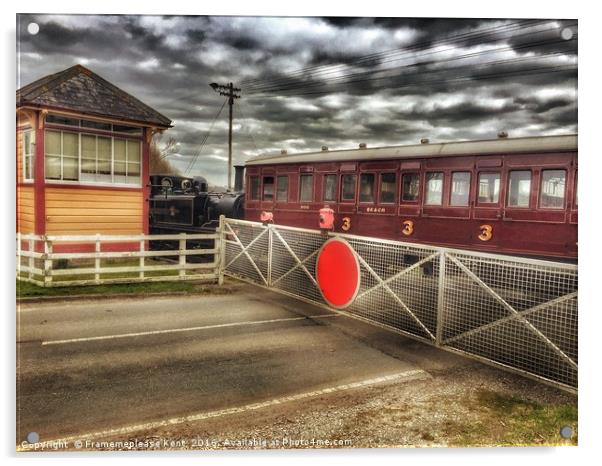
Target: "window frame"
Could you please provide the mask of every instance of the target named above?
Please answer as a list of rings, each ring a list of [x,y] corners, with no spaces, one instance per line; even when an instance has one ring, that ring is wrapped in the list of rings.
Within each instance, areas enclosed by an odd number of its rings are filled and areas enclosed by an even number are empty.
[[[532,202],[534,174],[532,170],[527,168],[517,168],[508,170],[507,175],[506,185],[505,208],[510,209],[519,209],[528,210],[532,209]],[[521,205],[511,205],[510,202],[511,190],[510,186],[511,180],[511,176],[513,172],[528,172],[530,175],[528,202],[527,206]]]
[[[322,202],[331,202],[336,203],[337,201],[337,193],[338,189],[337,182],[337,177],[338,178],[336,173],[325,173],[324,175],[323,173],[322,192]],[[334,184],[333,195],[332,199],[327,199],[325,198],[326,188],[326,182],[329,177],[332,177],[334,180]]]
[[[340,177],[340,182],[339,191],[340,195],[339,202],[342,203],[351,204],[351,203],[355,204],[358,198],[358,191],[357,187],[358,183],[358,175],[355,171],[350,173],[342,173]],[[353,199],[349,198],[343,198],[344,190],[345,185],[343,181],[344,177],[353,177],[354,181],[353,184],[354,188],[353,195]]]
[[[82,118],[78,116],[64,115],[57,113],[49,113],[45,119],[45,127],[54,127],[62,129],[76,129],[79,131],[86,132],[91,130],[106,133],[116,134],[132,138],[143,138],[144,127],[136,125],[116,123],[112,121],[106,121],[87,118]],[[53,122],[51,118],[63,118],[67,120],[71,120],[75,123],[73,124],[62,122]],[[93,126],[94,124],[101,125],[108,125],[109,129],[103,128],[98,128]],[[131,131],[121,131],[115,128],[127,128]],[[84,125],[82,122],[92,123],[92,125]]]
[[[289,176],[287,175],[278,175],[274,178],[276,178],[275,185],[275,202],[281,202],[285,203],[288,202],[289,198],[289,187],[290,183]],[[286,181],[286,192],[285,199],[280,199],[278,198],[279,192],[279,180],[281,179],[285,179]]]
[[[378,194],[377,199],[379,205],[395,205],[398,194],[398,179],[399,179],[397,171],[383,171],[378,174]],[[382,200],[383,175],[394,175],[394,183],[393,181],[394,189],[392,199],[389,203]]]
[[[565,167],[546,167],[541,169],[539,173],[539,177],[537,199],[537,209],[547,212],[552,211],[558,211],[565,210],[567,206],[567,198],[569,170]],[[545,207],[541,205],[541,203],[543,192],[543,176],[545,171],[564,171],[564,182],[563,203],[561,207]]]
[[[466,208],[471,206],[471,198],[472,176],[472,172],[468,170],[453,170],[450,175],[449,192],[449,201],[448,206],[455,208]],[[454,204],[453,199],[454,177],[457,174],[468,174],[468,180],[467,187],[468,185],[467,199],[466,204]]]
[[[260,201],[261,199],[261,184],[260,175],[258,174],[256,175],[249,175],[249,200],[254,201]],[[257,196],[254,196],[253,185],[253,180],[256,179],[257,181]]]
[[[36,132],[32,128],[28,128],[21,131],[22,158],[21,177],[23,182],[30,183],[34,182],[35,173],[35,169],[34,165],[35,161],[35,140]],[[25,138],[26,134],[29,135],[29,145],[28,149],[30,149],[31,153],[26,153],[26,147]],[[30,177],[26,177],[27,171],[27,161],[28,157],[30,160],[29,166],[30,168]]]
[[[275,202],[276,194],[276,176],[271,174],[265,174],[267,175],[262,175],[261,180],[261,201],[264,202]],[[271,182],[272,190],[272,200],[266,199],[265,193],[266,194],[265,190],[266,186],[266,185],[270,185],[270,183],[266,183],[265,180],[267,178],[272,178],[272,184]]]
[[[104,183],[108,183],[113,184],[115,176],[114,173],[114,138],[105,135],[82,132],[79,138],[80,161],[79,172],[79,181],[83,183],[91,183],[95,184]],[[82,171],[83,161],[83,143],[82,141],[84,136],[91,136],[95,138],[95,169],[94,176],[98,176],[98,170],[99,160],[98,156],[99,152],[98,150],[99,146],[98,142],[98,138],[105,138],[110,140],[111,151],[110,166],[110,175],[111,180],[109,181],[82,180],[82,175],[85,173]],[[126,177],[127,173],[127,141],[126,144]],[[125,183],[129,185],[133,185],[133,183]]]
[[[357,196],[358,204],[376,204],[377,198],[377,179],[376,172],[360,172],[358,181],[356,187],[357,191]],[[363,176],[373,176],[372,193],[373,200],[369,201],[362,201],[362,196],[361,189],[362,183],[361,181]]]
[[[315,198],[314,174],[312,173],[301,173],[299,176],[299,203],[313,203]],[[307,200],[302,199],[303,182],[302,181],[304,177],[312,178],[311,179],[311,199]]]
[[[498,207],[501,205],[501,201],[503,192],[502,187],[503,179],[501,171],[489,170],[482,170],[477,172],[476,182],[475,201],[475,206],[482,207]],[[481,175],[494,175],[492,174],[498,175],[499,182],[497,198],[497,201],[491,202],[483,202],[479,200],[480,196],[480,183]]]
[[[47,143],[44,144],[44,178],[46,183],[59,184],[124,188],[139,189],[143,187],[142,181],[143,171],[143,142],[141,138],[133,137],[125,137],[121,135],[112,135],[111,133],[80,131],[72,129],[80,127],[62,125],[66,128],[61,128],[53,126],[49,126],[44,129],[44,139],[46,142],[47,132],[55,132],[60,134],[60,154],[47,153]],[[98,138],[103,137],[111,140],[111,180],[105,180],[99,181],[82,179],[82,136],[95,136],[95,167],[98,167]],[[78,148],[76,157],[67,156],[67,158],[73,158],[77,160],[77,180],[68,180],[64,179],[64,134],[67,133],[77,135],[77,140]],[[115,140],[122,140],[125,144],[126,158],[124,162],[126,167],[126,181],[130,176],[133,182],[115,181],[116,176],[123,176],[121,175],[115,175]],[[53,157],[59,157],[60,163],[60,179],[47,178],[46,165],[46,159],[48,156]],[[138,147],[137,161],[130,161],[129,154],[129,143],[136,143]],[[128,174],[130,164],[134,164],[138,165],[138,175],[132,175]]]
[[[419,171],[402,171],[400,178],[400,188],[399,203],[402,204],[412,204],[410,205],[420,204],[421,200],[421,195],[422,173]],[[417,176],[418,182],[418,189],[416,195],[416,199],[412,200],[403,200],[404,188],[404,177],[407,175]]]
[[[444,207],[444,203],[445,199],[444,200],[445,188],[445,172],[440,170],[435,170],[433,171],[425,171],[424,179],[423,198],[423,206],[428,207],[433,207],[437,208]],[[430,174],[441,174],[441,181],[440,202],[436,204],[427,203],[428,198],[427,193],[428,195],[428,187],[429,183],[428,176]]]

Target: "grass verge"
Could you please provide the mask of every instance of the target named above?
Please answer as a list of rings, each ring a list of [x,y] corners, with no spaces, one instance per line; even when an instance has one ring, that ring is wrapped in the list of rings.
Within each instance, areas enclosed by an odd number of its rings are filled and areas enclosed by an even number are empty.
[[[465,402],[468,409],[477,415],[473,422],[465,422],[445,421],[443,428],[443,434],[450,439],[450,445],[465,446],[492,445],[508,446],[541,445],[555,446],[566,445],[577,445],[578,440],[577,431],[577,403],[557,404],[544,405],[531,401],[489,390],[482,389],[477,391],[473,397]],[[560,429],[565,426],[571,427],[574,433],[571,439],[561,438]]]
[[[49,287],[40,287],[34,284],[17,280],[16,289],[16,298],[41,297],[60,297],[92,295],[118,295],[125,294],[140,295],[168,293],[215,294],[226,294],[232,292],[232,288],[227,279],[224,286],[220,287],[215,284],[203,284],[186,281],[136,283],[126,284],[95,285],[85,286]]]

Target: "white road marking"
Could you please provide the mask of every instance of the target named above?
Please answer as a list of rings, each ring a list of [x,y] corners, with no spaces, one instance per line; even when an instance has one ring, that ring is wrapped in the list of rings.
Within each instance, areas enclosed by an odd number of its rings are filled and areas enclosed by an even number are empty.
[[[280,404],[353,389],[366,387],[372,385],[420,376],[428,377],[428,373],[420,369],[415,369],[402,372],[322,389],[274,399],[263,402],[249,404],[238,407],[200,413],[158,421],[121,427],[102,431],[84,433],[55,440],[45,441],[50,445],[59,442],[73,442],[79,440],[92,439],[100,437],[108,440],[112,437],[129,434],[138,431],[151,430],[163,427],[198,421],[256,410]]]
[[[103,340],[107,340],[145,336],[165,334],[183,332],[188,332],[211,329],[263,324],[281,322],[324,318],[337,317],[341,314],[325,314],[320,315],[297,317],[275,319],[255,321],[247,321],[203,326],[149,331],[111,335],[107,335],[69,339],[44,341],[42,342],[42,346],[76,343]]]

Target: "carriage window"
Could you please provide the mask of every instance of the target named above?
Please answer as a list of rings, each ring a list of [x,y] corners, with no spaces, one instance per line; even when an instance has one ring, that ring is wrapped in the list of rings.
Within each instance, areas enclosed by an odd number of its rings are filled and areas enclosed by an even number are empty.
[[[470,172],[454,172],[452,175],[452,180],[450,204],[453,206],[468,206],[469,202],[470,184],[471,176]]]
[[[430,205],[442,205],[443,183],[443,173],[441,172],[426,173],[426,197],[425,204]]]
[[[273,201],[274,199],[274,177],[272,176],[267,176],[263,177],[263,200],[266,201]]]
[[[420,175],[417,173],[407,173],[402,176],[402,194],[401,198],[402,202],[414,202],[418,200],[419,193]]]
[[[309,202],[313,201],[313,175],[301,175],[300,180],[301,178],[300,189],[300,202]]]
[[[346,174],[348,175],[343,175],[342,180],[342,192],[341,197],[342,201],[355,201],[356,181],[356,174]]]
[[[288,199],[288,176],[278,176],[277,179],[277,201],[282,201],[286,202]]]
[[[360,202],[374,202],[375,174],[360,174]]]
[[[564,206],[566,171],[564,170],[543,170],[542,175],[540,201],[540,208],[563,208]]]
[[[508,207],[529,207],[529,201],[531,190],[531,172],[527,170],[523,171],[510,171],[509,175],[508,196]]]
[[[380,203],[394,203],[396,195],[396,173],[381,173],[380,188]]]
[[[500,173],[479,173],[478,196],[478,203],[499,203],[500,178]]]
[[[251,177],[250,178],[250,196],[251,200],[258,200],[260,196],[259,176],[253,176]]]
[[[325,201],[336,201],[336,175],[332,174],[328,175],[324,175],[323,199]]]

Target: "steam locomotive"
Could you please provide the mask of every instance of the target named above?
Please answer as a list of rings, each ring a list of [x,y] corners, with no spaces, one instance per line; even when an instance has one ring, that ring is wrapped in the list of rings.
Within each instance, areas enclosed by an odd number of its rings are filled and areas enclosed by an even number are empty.
[[[234,192],[209,192],[207,180],[202,176],[188,177],[172,175],[151,175],[150,215],[149,224],[151,234],[202,233],[214,232],[218,225],[220,214],[230,218],[244,218],[244,194],[242,190],[242,167],[236,167],[236,179]]]

